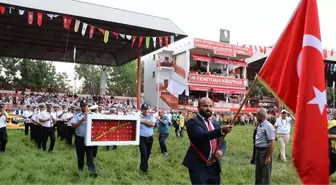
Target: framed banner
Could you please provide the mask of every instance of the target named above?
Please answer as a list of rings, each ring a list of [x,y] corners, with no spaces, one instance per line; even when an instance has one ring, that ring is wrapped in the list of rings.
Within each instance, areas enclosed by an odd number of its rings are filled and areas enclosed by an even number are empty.
[[[89,114],[87,117],[86,133],[85,140],[86,146],[101,146],[122,145],[139,145],[140,129],[140,116],[112,115]]]

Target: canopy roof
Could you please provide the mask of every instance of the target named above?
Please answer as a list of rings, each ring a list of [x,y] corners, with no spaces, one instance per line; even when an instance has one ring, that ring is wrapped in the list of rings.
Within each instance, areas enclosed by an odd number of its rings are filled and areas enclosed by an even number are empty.
[[[168,38],[170,44],[172,35],[174,42],[188,36],[169,19],[162,18],[93,4],[72,0],[2,0],[0,6],[6,7],[5,13],[0,16],[0,56],[7,57],[13,57],[56,61],[73,62],[74,47],[76,47],[76,63],[91,64],[110,66],[120,66],[137,58],[140,52],[142,56],[157,50],[165,45],[165,39]],[[89,34],[90,26],[88,26],[84,36],[81,35],[83,22],[95,26],[95,31],[92,38],[89,38]],[[67,29],[63,26],[64,16],[68,16],[73,17],[70,28]],[[108,42],[104,44],[104,35],[96,28],[100,28],[109,31]],[[28,24],[28,11],[34,12],[32,25]],[[43,13],[42,25],[38,27],[37,20],[38,18],[37,13]],[[81,21],[78,32],[74,32],[75,22],[76,19]],[[56,14],[60,16],[51,19],[46,14]],[[150,41],[148,49],[146,46],[146,36]],[[23,15],[19,15],[19,10],[25,10]],[[140,37],[144,38],[139,48]],[[156,47],[154,47],[153,37],[155,37],[156,43]],[[122,35],[128,35],[128,40],[126,36],[123,40]],[[132,47],[132,38],[135,38],[134,42]],[[159,37],[163,42],[161,46]],[[13,6],[16,9],[8,9]]]

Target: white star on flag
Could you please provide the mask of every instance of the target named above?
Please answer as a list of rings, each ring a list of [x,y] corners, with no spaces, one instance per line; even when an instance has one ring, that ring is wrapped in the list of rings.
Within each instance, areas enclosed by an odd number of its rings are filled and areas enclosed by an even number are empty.
[[[326,104],[327,104],[326,94],[326,90],[325,89],[322,93],[320,90],[313,86],[314,91],[315,95],[315,98],[308,102],[308,104],[314,104],[318,105],[321,115],[322,115]]]

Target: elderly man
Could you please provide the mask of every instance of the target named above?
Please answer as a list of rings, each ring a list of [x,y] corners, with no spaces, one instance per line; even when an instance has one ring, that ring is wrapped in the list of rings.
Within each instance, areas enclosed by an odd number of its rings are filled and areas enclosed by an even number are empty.
[[[276,121],[274,125],[276,129],[277,137],[276,135],[277,140],[279,143],[279,154],[278,158],[283,162],[286,162],[286,145],[289,143],[290,133],[292,118],[288,117],[287,116],[287,111],[282,109],[280,118],[276,119]]]
[[[192,184],[220,184],[221,161],[220,161],[226,150],[226,144],[225,140],[217,149],[218,142],[225,133],[229,133],[232,129],[232,125],[222,126],[220,127],[217,123],[211,121],[212,111],[213,102],[208,98],[201,98],[198,105],[198,110],[199,112],[197,116],[188,120],[187,124],[187,132],[190,142],[190,146],[183,161],[183,165],[187,167],[189,171],[190,180]]]
[[[260,108],[257,112],[256,116],[257,118],[258,126],[256,131],[255,142],[256,153],[255,160],[256,169],[255,170],[255,184],[264,184],[262,185],[270,184],[271,180],[272,157],[275,144],[275,130],[272,124],[266,119],[267,117],[267,113],[265,109],[264,108]]]

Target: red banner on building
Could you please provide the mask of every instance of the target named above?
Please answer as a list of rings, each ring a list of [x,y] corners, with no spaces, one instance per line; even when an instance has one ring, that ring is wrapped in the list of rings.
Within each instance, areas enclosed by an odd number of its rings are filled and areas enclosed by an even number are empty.
[[[202,55],[192,54],[192,56],[193,60],[197,61],[210,62],[211,62],[212,59],[210,57]]]
[[[252,56],[253,54],[252,48],[234,45],[232,45],[227,43],[212,41],[202,39],[194,38],[194,47],[200,48],[213,50],[218,53],[221,52],[225,52],[222,54],[228,54],[232,53],[241,55]]]
[[[226,59],[218,58],[214,58],[214,63],[226,64],[230,64],[230,61]]]
[[[209,91],[210,89],[210,87],[206,86],[189,86],[189,90],[194,91]]]
[[[208,84],[216,85],[229,86],[242,87],[246,87],[247,85],[247,80],[242,79],[232,78],[217,76],[206,75],[194,74],[190,74],[189,77],[189,82],[193,83],[204,84],[210,85]]]
[[[234,51],[226,51],[214,50],[214,54],[217,55],[229,57],[236,57],[236,53],[235,55]]]

